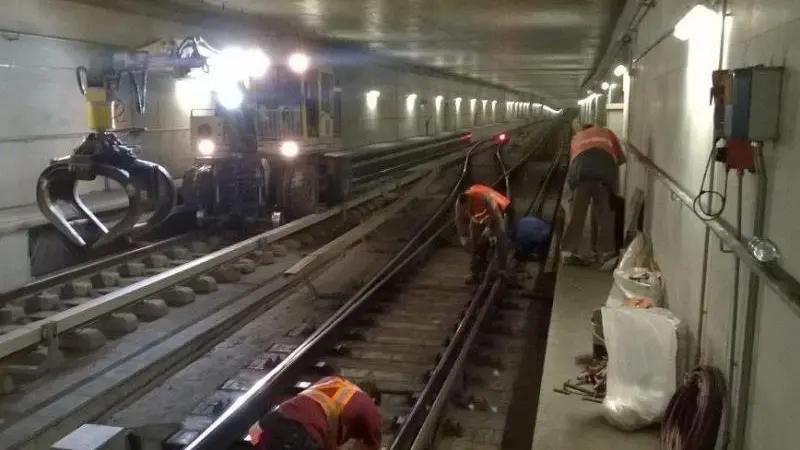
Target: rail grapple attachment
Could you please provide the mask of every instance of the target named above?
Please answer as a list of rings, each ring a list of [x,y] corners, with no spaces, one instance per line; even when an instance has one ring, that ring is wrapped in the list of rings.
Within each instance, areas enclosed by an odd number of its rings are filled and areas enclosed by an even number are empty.
[[[47,220],[78,247],[100,247],[120,237],[134,237],[154,228],[168,217],[176,204],[176,187],[170,175],[165,168],[157,164],[139,159],[135,156],[133,148],[126,145],[112,133],[92,133],[70,156],[54,159],[39,177],[37,185],[37,204]],[[109,229],[81,200],[77,192],[79,181],[94,181],[99,176],[114,180],[122,186],[127,194],[129,202],[128,208],[123,218]],[[59,202],[66,203],[75,210],[75,219],[69,220],[61,208]],[[153,212],[146,220],[140,221],[140,216]],[[78,230],[77,224],[81,225],[82,231]]]

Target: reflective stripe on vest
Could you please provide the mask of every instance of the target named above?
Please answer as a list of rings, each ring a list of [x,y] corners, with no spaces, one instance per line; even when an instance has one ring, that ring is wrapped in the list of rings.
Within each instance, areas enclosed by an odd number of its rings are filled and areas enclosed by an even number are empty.
[[[326,447],[335,449],[338,447],[340,437],[344,436],[344,425],[339,422],[343,411],[347,404],[356,392],[360,390],[357,386],[340,378],[332,378],[314,385],[303,391],[298,394],[306,396],[318,403],[322,409],[326,417],[328,429],[325,439],[327,444]],[[334,390],[331,396],[323,392],[326,389]]]
[[[479,223],[485,223],[490,218],[488,209],[484,202],[484,196],[488,196],[497,206],[500,211],[504,211],[510,203],[510,199],[491,188],[485,185],[480,184],[476,184],[467,189],[465,193],[470,199],[469,203],[471,219]]]

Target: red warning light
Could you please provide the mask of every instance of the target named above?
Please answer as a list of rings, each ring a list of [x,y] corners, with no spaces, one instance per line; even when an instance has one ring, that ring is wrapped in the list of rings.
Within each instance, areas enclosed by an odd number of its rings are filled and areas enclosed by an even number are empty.
[[[467,134],[460,138],[464,141],[470,141],[472,137],[472,134]]]
[[[500,142],[504,142],[507,138],[507,135],[504,133],[497,136],[497,140]]]

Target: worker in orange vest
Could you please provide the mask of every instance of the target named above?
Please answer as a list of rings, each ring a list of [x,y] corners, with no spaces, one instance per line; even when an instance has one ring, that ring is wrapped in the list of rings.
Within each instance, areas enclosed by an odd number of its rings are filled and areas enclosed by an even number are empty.
[[[567,190],[569,210],[568,219],[561,241],[562,259],[566,264],[585,264],[589,262],[578,253],[584,234],[584,227],[590,203],[592,205],[593,219],[597,228],[597,239],[595,251],[601,270],[610,270],[615,267],[618,257],[614,233],[615,217],[610,203],[618,181],[618,167],[625,163],[625,156],[618,138],[610,129],[589,124],[584,126],[573,137],[570,148],[570,164],[567,175]]]
[[[457,198],[455,209],[455,221],[461,245],[469,249],[472,254],[470,265],[470,274],[467,280],[467,284],[477,284],[482,278],[488,265],[491,248],[497,248],[498,268],[499,275],[508,278],[507,266],[508,252],[507,231],[510,220],[509,216],[512,212],[510,199],[488,186],[480,184],[475,184],[470,187]]]
[[[361,382],[359,386],[343,378],[336,376],[330,376],[322,379],[293,397],[285,401],[264,416],[259,422],[252,426],[249,432],[250,442],[259,450],[335,450],[351,439],[357,441],[357,450],[381,450],[383,419],[379,406],[380,402],[380,394],[375,383],[367,381]]]

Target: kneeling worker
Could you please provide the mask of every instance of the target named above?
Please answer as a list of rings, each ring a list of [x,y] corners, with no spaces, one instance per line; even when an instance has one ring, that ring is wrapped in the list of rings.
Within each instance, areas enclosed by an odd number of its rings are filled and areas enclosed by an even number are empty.
[[[379,408],[380,394],[374,382],[363,382],[358,386],[340,377],[332,376],[322,379],[295,396],[285,401],[267,414],[250,429],[249,435],[252,445],[261,450],[336,450],[343,444],[352,439],[357,441],[356,450],[381,450],[383,419]]]
[[[499,275],[508,278],[507,267],[508,259],[506,234],[508,215],[511,211],[510,204],[510,199],[490,187],[480,184],[475,184],[460,195],[456,202],[455,221],[461,245],[469,249],[472,254],[470,266],[470,274],[466,283],[473,284],[480,282],[488,266],[492,246],[497,249]]]

